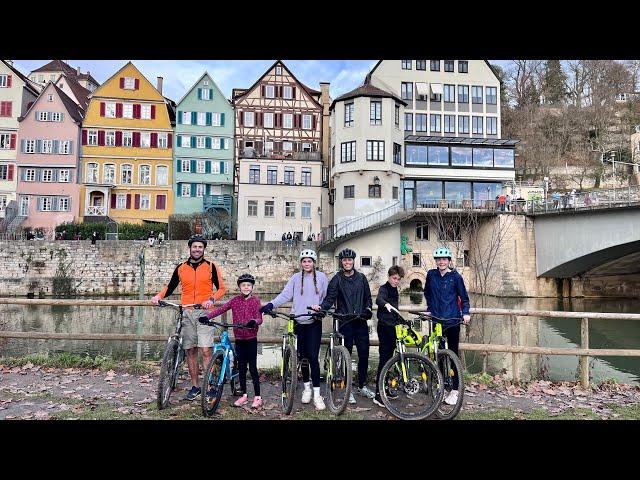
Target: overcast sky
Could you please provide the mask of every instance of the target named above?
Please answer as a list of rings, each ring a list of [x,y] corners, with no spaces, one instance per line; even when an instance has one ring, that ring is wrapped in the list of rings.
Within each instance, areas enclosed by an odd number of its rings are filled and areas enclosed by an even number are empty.
[[[139,70],[155,85],[157,76],[163,76],[163,94],[178,102],[186,92],[200,77],[206,71],[210,74],[227,98],[230,98],[232,88],[249,88],[276,60],[204,60],[200,61],[188,60],[131,60]],[[283,60],[287,66],[299,80],[308,86],[319,90],[319,82],[329,82],[332,99],[355,88],[363,82],[366,75],[378,60]],[[64,60],[73,67],[80,66],[82,72],[89,72],[98,82],[103,83],[127,62],[120,60]],[[14,65],[25,75],[51,60],[15,60]],[[504,67],[509,61],[490,61]]]

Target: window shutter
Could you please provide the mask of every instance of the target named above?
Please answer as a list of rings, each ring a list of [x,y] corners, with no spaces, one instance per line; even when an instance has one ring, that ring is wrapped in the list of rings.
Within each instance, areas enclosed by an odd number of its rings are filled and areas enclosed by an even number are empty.
[[[199,88],[197,90],[197,96],[198,100],[202,100],[202,90],[203,89]]]
[[[277,95],[276,95],[278,98],[282,98],[283,96],[283,86],[278,86],[277,89]]]
[[[220,113],[220,126],[224,126],[225,115],[224,113]]]
[[[158,144],[158,134],[154,132],[152,132],[150,136],[150,144],[151,148],[157,148]]]
[[[12,87],[12,75],[8,75],[7,78],[7,86],[8,88]]]
[[[209,174],[210,172],[211,174],[211,161],[205,161],[205,173]]]
[[[126,207],[127,209],[131,209],[131,194],[127,194],[126,197]]]
[[[116,131],[115,134],[115,145],[118,146],[122,146],[123,132],[121,131]]]
[[[193,125],[197,125],[197,112],[193,111],[195,112],[191,112],[191,124]]]
[[[210,184],[206,184],[205,189],[205,195],[211,195],[211,186]]]
[[[105,112],[106,108],[105,102],[100,102],[100,116],[103,117],[105,116]]]
[[[117,208],[116,207],[116,194],[113,194],[112,192],[111,196],[110,207],[113,209]]]
[[[35,148],[36,153],[41,153],[42,151],[42,140],[38,140],[40,139],[36,140],[36,150]]]
[[[205,140],[205,148],[207,149],[211,149],[212,147],[212,141],[211,137],[206,137]]]
[[[38,111],[35,111],[35,117],[33,117],[37,120],[35,121],[39,121],[40,120],[39,113]]]
[[[64,118],[65,114],[64,113],[60,113],[60,122],[64,122]]]
[[[224,174],[225,173],[224,168],[225,162],[221,161],[220,162],[220,174]]]
[[[124,77],[120,77],[119,80],[119,87],[122,89],[124,89],[125,85],[125,79]]]
[[[197,195],[197,184],[193,183],[191,185],[191,197],[196,197]]]
[[[10,139],[10,149],[14,150],[15,148],[16,150],[16,134],[11,134]]]
[[[316,130],[317,124],[317,117],[318,116],[314,115],[312,117],[312,129],[315,130]]]
[[[190,171],[191,173],[195,173],[196,171],[196,160],[191,160],[190,163]]]
[[[190,147],[192,148],[196,148],[197,144],[197,141],[195,136],[191,136],[190,139]]]
[[[263,113],[261,112],[257,113],[256,114],[256,126],[262,126],[263,124]]]
[[[22,139],[24,140],[21,140],[21,150],[20,148],[21,153],[25,153],[26,147],[26,140]]]
[[[99,132],[98,130],[98,145],[100,146],[104,146],[105,144],[105,131],[100,130]]]
[[[296,123],[295,127],[297,128],[301,128],[302,124],[301,126],[302,115],[301,114],[297,114],[295,115],[296,119]]]
[[[177,189],[176,196],[178,197],[182,197],[182,185],[181,183],[177,183]]]
[[[165,208],[166,195],[156,195],[156,209],[160,210],[164,210]]]
[[[206,126],[212,126],[212,113],[210,112],[206,112]]]
[[[14,176],[14,165],[12,164],[11,163],[8,167],[8,181],[12,181]]]
[[[86,130],[82,130],[82,145],[85,146],[87,145],[87,132]]]
[[[73,141],[69,141],[69,146],[68,153],[69,155],[73,154],[73,146],[74,142]]]
[[[172,133],[169,133],[168,135],[167,148],[170,149],[174,146],[173,145],[172,141],[173,137]]]
[[[141,136],[140,132],[133,132],[132,137],[132,146],[135,147],[140,147],[140,138]]]
[[[239,123],[242,127],[244,123],[243,124],[244,117],[244,113],[243,111],[239,111]]]
[[[52,202],[52,211],[58,211],[59,205],[59,201],[58,197],[53,197]]]
[[[156,105],[151,105],[151,119],[155,119],[156,117]]]
[[[292,98],[295,99],[296,97],[296,88],[294,85],[292,88]]]
[[[59,171],[56,169],[55,168],[52,172],[52,182],[58,182],[59,176]]]
[[[178,124],[182,124],[183,123],[182,120],[182,111],[178,111]]]
[[[135,90],[138,90],[140,86],[140,80],[137,78],[135,78],[135,80],[134,84]]]
[[[261,97],[265,97],[265,85],[261,85]]]
[[[135,194],[134,199],[134,209],[139,209],[140,207],[140,194]]]
[[[60,141],[58,140],[54,140],[53,142],[52,149],[52,153],[54,154],[58,154],[59,152],[59,147]]]
[[[209,89],[209,100],[213,100],[213,89]]]
[[[133,104],[133,118],[136,119],[140,119],[141,113],[141,108],[140,104]]]

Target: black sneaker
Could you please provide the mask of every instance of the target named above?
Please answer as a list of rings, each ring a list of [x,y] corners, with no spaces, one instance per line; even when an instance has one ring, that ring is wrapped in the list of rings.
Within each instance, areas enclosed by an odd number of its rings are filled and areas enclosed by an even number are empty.
[[[199,387],[193,386],[192,387],[186,395],[184,400],[188,400],[192,401],[196,399],[201,394],[201,390]]]
[[[376,393],[373,399],[373,403],[383,408],[386,408],[383,402],[379,393]]]

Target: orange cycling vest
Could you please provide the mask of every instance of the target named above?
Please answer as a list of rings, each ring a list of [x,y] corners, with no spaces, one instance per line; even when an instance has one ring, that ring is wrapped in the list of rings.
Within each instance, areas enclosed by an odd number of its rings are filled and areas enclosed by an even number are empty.
[[[202,303],[208,300],[217,301],[225,295],[226,290],[222,276],[219,269],[214,262],[203,259],[197,263],[192,263],[188,260],[178,265],[175,269],[169,283],[158,294],[160,298],[164,298],[172,294],[176,287],[181,284],[182,288],[181,299],[182,304]]]

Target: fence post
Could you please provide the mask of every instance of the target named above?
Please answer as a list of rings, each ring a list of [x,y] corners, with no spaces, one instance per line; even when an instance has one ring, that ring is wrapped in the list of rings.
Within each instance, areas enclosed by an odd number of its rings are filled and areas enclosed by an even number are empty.
[[[511,346],[517,346],[518,342],[518,337],[517,324],[515,315],[509,315],[510,322],[511,342]],[[518,353],[512,352],[512,378],[514,382],[519,382],[520,378],[518,360]]]
[[[139,300],[144,300],[145,286],[145,246],[143,245],[139,254],[139,264],[140,268],[139,279]],[[137,320],[137,327],[136,334],[141,335],[143,331],[143,318],[144,320],[143,309],[144,307],[138,305]],[[142,350],[142,341],[138,341],[136,348],[136,360],[141,362]]]
[[[586,389],[589,387],[589,355],[581,355],[580,358],[580,374],[582,387]],[[581,323],[581,349],[588,349],[589,347],[588,318],[582,318]]]

